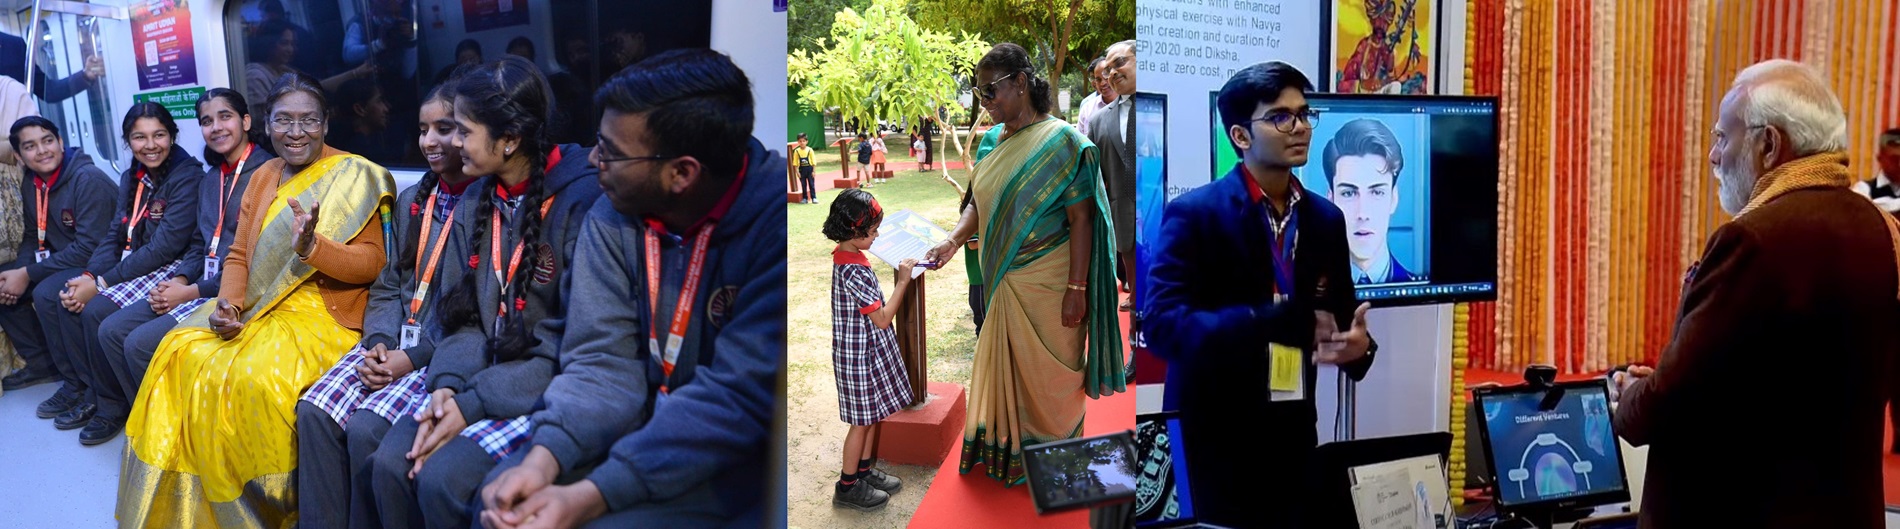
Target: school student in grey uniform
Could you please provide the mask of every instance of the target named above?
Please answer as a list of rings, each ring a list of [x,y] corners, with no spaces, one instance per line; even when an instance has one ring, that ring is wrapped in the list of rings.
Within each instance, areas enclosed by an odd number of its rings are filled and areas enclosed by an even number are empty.
[[[532,518],[552,526],[623,527],[759,527],[765,521],[767,489],[767,471],[785,460],[768,449],[777,382],[785,357],[786,204],[778,177],[785,172],[785,158],[752,139],[753,107],[747,78],[725,55],[703,48],[660,53],[619,73],[600,90],[602,144],[594,151],[606,196],[586,216],[576,251],[568,314],[539,323],[537,336],[561,343],[561,371],[545,392],[545,409],[535,412],[532,448],[519,450],[487,477],[481,496],[481,521],[490,528],[513,528]],[[675,186],[651,186],[649,182],[680,182]]]
[[[107,240],[119,190],[90,157],[76,148],[65,148],[55,124],[43,117],[27,116],[11,125],[9,141],[28,169],[20,185],[26,225],[17,260],[0,271],[0,325],[28,365],[0,382],[8,391],[48,382],[63,382],[62,388],[38,406],[37,417],[52,419],[84,403],[84,384],[74,358],[79,351],[50,351],[35,305],[61,309],[61,294],[67,282],[82,273],[96,246]]]
[[[420,182],[402,191],[394,203],[399,211],[393,219],[395,238],[388,243],[394,254],[370,290],[361,342],[309,388],[297,404],[298,472],[300,526],[311,529],[377,526],[375,502],[369,482],[369,460],[394,422],[415,412],[427,396],[427,373],[435,348],[434,337],[421,329],[441,308],[442,293],[464,273],[466,259],[449,255],[451,228],[460,199],[477,179],[462,172],[462,154],[450,144],[458,128],[453,119],[454,97],[447,84],[434,89],[424,100],[419,117],[421,131],[417,140],[430,168]]]
[[[212,169],[200,180],[197,190],[196,232],[172,276],[103,319],[98,325],[95,354],[110,368],[117,391],[131,402],[136,399],[145,370],[165,334],[203,303],[215,298],[219,292],[222,260],[235,237],[243,192],[253,172],[275,156],[269,150],[269,141],[262,133],[263,121],[250,122],[249,107],[240,93],[227,88],[212,88],[197,101],[198,120],[206,142],[204,159]],[[106,384],[102,379],[95,386]]]
[[[509,55],[458,78],[453,89],[464,173],[485,175],[458,205],[448,252],[466,269],[441,299],[436,353],[428,366],[429,399],[420,412],[394,423],[371,458],[369,471],[379,518],[384,527],[467,528],[473,520],[468,507],[488,470],[527,440],[531,414],[556,371],[558,340],[541,340],[531,334],[535,322],[562,316],[566,306],[563,294],[577,235],[578,220],[602,193],[585,147],[551,144],[546,133],[552,100],[545,80],[529,61]]]
[[[63,429],[70,425],[83,426],[79,439],[83,445],[97,445],[117,436],[130,412],[131,395],[125,394],[98,344],[98,329],[105,318],[134,302],[147,298],[153,289],[173,276],[195,238],[198,193],[204,165],[175,144],[177,127],[169,111],[157,103],[142,102],[129,109],[123,122],[123,136],[132,150],[134,161],[120,176],[121,207],[104,243],[98,245],[82,276],[68,280],[63,307],[36,306],[50,346],[56,350],[73,351],[90,396],[86,401],[58,418],[55,425]]]

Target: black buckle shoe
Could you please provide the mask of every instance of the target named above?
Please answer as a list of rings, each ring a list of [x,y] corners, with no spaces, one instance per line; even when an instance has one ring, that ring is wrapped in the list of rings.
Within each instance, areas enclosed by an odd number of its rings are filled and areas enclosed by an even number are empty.
[[[8,392],[58,380],[56,371],[41,371],[30,369],[22,369],[0,380],[0,388]]]
[[[861,479],[852,485],[843,489],[834,491],[834,505],[866,512],[878,510],[888,505],[889,494],[873,487],[867,482]]]
[[[873,488],[886,492],[888,494],[893,494],[899,491],[902,487],[902,483],[900,479],[875,468],[871,468],[865,475],[860,478],[863,482],[870,484]]]
[[[79,439],[82,445],[91,446],[107,442],[118,436],[123,428],[123,419],[110,418],[102,416],[95,416],[88,421],[79,435]]]
[[[82,402],[65,413],[58,416],[55,420],[55,427],[61,430],[70,430],[83,427],[92,419],[97,410],[96,405]]]
[[[36,409],[36,416],[43,419],[51,419],[61,416],[83,402],[77,393],[69,390],[65,387],[61,387],[50,397],[41,402]]]

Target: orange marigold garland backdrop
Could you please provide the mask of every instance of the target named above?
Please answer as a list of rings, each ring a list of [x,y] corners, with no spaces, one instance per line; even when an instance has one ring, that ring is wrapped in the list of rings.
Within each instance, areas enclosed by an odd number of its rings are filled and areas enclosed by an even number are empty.
[[[1823,69],[1850,115],[1850,154],[1857,179],[1871,177],[1877,134],[1900,123],[1900,32],[1893,29],[1900,0],[1470,0],[1466,6],[1465,93],[1500,96],[1499,301],[1461,305],[1456,329],[1469,366],[1513,372],[1535,363],[1555,364],[1567,372],[1590,372],[1629,362],[1653,362],[1671,336],[1685,269],[1700,253],[1708,234],[1728,218],[1716,200],[1707,161],[1711,130],[1730,81],[1743,68],[1770,57],[1804,61]],[[1462,367],[1453,368],[1454,379],[1462,380]]]

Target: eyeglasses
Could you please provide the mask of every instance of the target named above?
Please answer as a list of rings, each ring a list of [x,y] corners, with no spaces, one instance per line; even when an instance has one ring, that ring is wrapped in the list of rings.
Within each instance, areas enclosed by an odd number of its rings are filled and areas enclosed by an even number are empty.
[[[281,118],[271,120],[271,127],[274,132],[279,133],[291,133],[294,125],[300,132],[312,132],[320,130],[324,124],[324,120],[315,118],[306,118],[296,120]]]
[[[669,156],[654,155],[650,156],[622,157],[609,158],[604,156],[598,156],[598,163],[601,165],[606,165],[618,162],[641,161],[654,161],[675,159],[682,156]]]
[[[1290,111],[1280,110],[1272,111],[1262,117],[1248,120],[1242,123],[1248,126],[1257,121],[1265,121],[1279,131],[1283,133],[1291,133],[1295,130],[1297,122],[1304,122],[1310,129],[1318,123],[1320,112],[1311,108],[1298,111]]]
[[[982,85],[977,88],[977,94],[982,100],[987,101],[995,99],[997,94],[996,84],[1014,77],[1016,73],[1009,74],[1011,75],[996,79],[989,83]]]

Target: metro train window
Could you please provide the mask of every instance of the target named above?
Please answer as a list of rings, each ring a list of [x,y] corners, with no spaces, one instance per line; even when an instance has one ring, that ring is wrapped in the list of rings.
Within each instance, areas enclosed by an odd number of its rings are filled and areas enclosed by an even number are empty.
[[[711,2],[678,3],[666,0],[474,0],[418,2],[414,0],[235,0],[227,4],[225,19],[233,30],[231,72],[234,88],[245,94],[256,116],[268,115],[263,106],[277,79],[285,73],[302,72],[322,81],[333,113],[325,125],[329,144],[393,168],[426,169],[415,139],[420,102],[431,90],[450,81],[450,75],[459,64],[482,64],[509,54],[525,56],[541,68],[553,93],[549,132],[554,141],[592,146],[599,120],[592,99],[602,80],[645,57],[671,49],[710,46]],[[640,17],[636,14],[660,8],[702,22],[681,24],[678,17]]]

